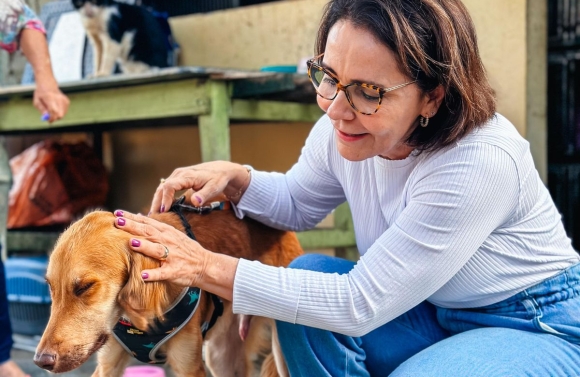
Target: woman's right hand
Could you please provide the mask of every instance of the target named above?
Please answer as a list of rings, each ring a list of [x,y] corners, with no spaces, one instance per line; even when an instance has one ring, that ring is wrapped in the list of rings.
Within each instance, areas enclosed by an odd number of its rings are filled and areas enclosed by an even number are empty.
[[[213,161],[187,167],[177,168],[166,178],[159,184],[154,195],[151,206],[151,213],[164,212],[169,209],[174,199],[175,193],[181,190],[192,189],[193,193],[191,199],[192,203],[202,206],[207,200],[222,197],[231,201],[236,204],[249,185],[250,181],[250,174],[247,168],[242,165],[226,161]]]

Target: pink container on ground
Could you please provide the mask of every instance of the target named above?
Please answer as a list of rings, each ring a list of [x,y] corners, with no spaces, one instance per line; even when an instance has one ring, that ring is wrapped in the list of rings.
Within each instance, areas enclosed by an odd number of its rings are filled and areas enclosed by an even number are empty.
[[[162,368],[153,366],[132,366],[126,368],[123,377],[166,377],[165,372]]]

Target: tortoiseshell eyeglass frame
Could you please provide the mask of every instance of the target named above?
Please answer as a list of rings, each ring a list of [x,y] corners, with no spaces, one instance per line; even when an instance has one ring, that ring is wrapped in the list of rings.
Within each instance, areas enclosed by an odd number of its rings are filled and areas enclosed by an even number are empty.
[[[331,72],[318,63],[317,62],[323,57],[324,53],[323,53],[307,61],[307,72],[310,80],[319,96],[328,100],[334,100],[338,94],[340,90],[344,91],[347,99],[352,108],[357,112],[364,115],[372,115],[376,113],[380,107],[382,102],[383,96],[386,93],[394,90],[399,89],[416,82],[416,80],[411,81],[391,87],[385,88],[370,84],[362,83],[353,83],[346,85],[341,84],[338,78]],[[376,91],[379,96],[377,106],[372,113],[366,113],[357,109],[350,97],[349,93],[346,89],[351,86],[358,86]],[[313,79],[311,71],[313,67],[318,70],[323,72],[335,81],[336,85],[336,92],[332,98],[328,98],[321,95],[318,91],[318,89]]]

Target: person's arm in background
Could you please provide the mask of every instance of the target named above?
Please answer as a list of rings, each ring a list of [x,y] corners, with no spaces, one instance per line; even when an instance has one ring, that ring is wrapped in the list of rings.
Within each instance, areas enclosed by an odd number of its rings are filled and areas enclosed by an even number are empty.
[[[49,113],[49,123],[63,118],[67,111],[70,103],[68,97],[61,92],[52,71],[47,42],[45,36],[36,29],[22,29],[20,41],[22,51],[33,68],[35,78],[36,86],[33,99],[33,104],[42,114]]]
[[[0,4],[0,47],[10,52],[14,52],[20,46],[23,53],[33,68],[36,84],[33,102],[34,106],[43,114],[48,113],[50,122],[60,119],[66,114],[69,104],[68,98],[61,92],[53,75],[45,33],[44,27],[34,12],[20,0],[2,0],[3,4]]]

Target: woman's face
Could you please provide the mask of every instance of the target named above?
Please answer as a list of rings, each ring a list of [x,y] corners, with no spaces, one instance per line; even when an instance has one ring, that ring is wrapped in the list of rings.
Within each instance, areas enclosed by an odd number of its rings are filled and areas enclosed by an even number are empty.
[[[350,105],[344,91],[340,91],[334,100],[327,100],[317,95],[318,106],[331,118],[336,134],[339,153],[345,158],[352,161],[359,161],[379,155],[391,159],[405,159],[413,149],[403,143],[419,123],[418,118],[420,114],[430,116],[435,113],[440,102],[420,90],[416,84],[411,84],[401,88],[385,93],[378,111],[372,115],[366,115],[356,112]],[[364,29],[355,27],[350,21],[339,21],[331,29],[329,33],[322,65],[335,73],[341,84],[346,85],[354,82],[372,84],[384,88],[388,88],[414,80],[414,77],[408,77],[400,71],[394,53],[387,47],[376,39],[374,35]]]

